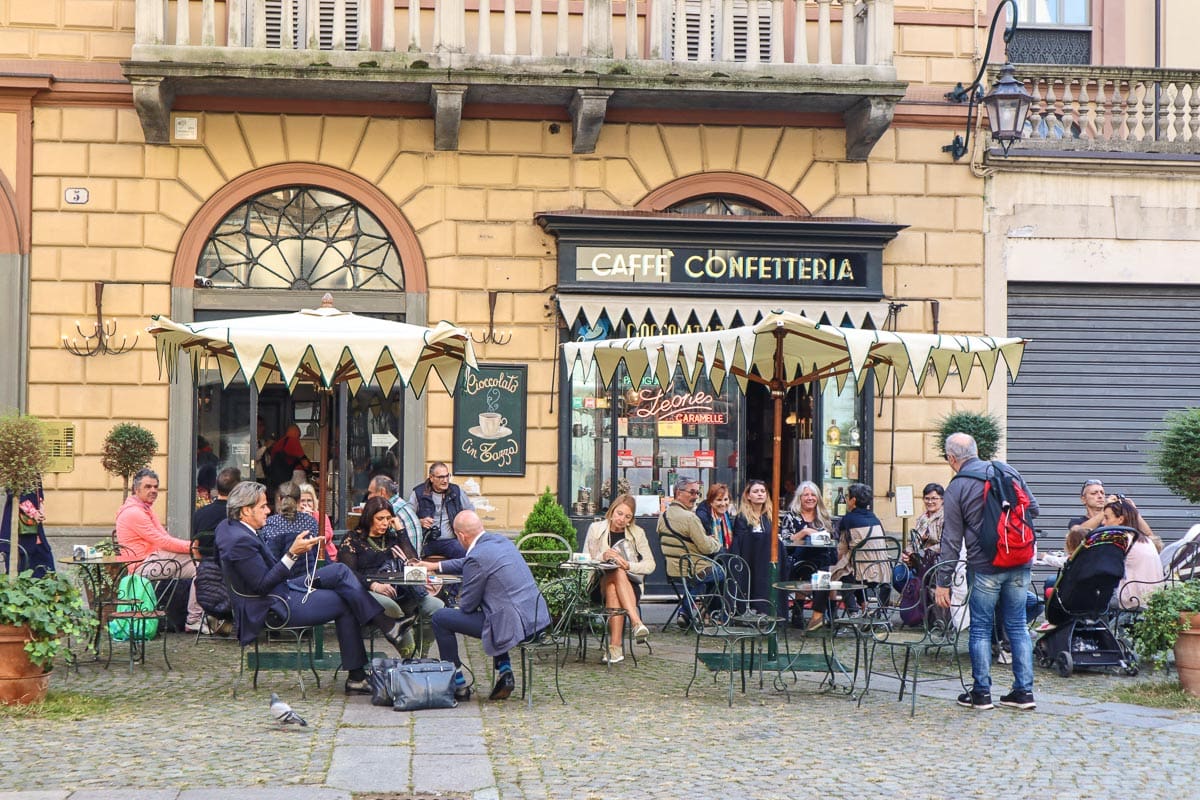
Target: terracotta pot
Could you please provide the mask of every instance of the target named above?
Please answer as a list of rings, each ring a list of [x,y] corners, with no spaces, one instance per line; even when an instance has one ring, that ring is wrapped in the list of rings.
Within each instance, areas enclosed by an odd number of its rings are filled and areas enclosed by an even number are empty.
[[[44,698],[48,687],[49,674],[30,662],[24,647],[31,637],[29,629],[23,626],[0,625],[0,704],[24,704],[38,702]]]
[[[1185,621],[1190,618],[1190,629],[1181,631],[1174,649],[1176,667],[1180,677],[1180,682],[1184,691],[1194,696],[1200,697],[1200,613],[1195,614],[1181,614]]]

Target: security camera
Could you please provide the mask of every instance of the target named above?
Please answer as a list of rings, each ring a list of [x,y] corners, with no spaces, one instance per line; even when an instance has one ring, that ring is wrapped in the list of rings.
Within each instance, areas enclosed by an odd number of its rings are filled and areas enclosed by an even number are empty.
[[[214,285],[212,279],[198,274],[194,276],[194,288],[213,288]]]

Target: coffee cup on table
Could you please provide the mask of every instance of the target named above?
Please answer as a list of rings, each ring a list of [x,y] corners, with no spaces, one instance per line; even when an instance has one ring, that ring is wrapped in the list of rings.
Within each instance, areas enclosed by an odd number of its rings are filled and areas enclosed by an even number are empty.
[[[498,435],[500,428],[506,425],[507,421],[503,416],[495,412],[485,412],[479,414],[478,418],[480,430],[484,436],[494,436]]]

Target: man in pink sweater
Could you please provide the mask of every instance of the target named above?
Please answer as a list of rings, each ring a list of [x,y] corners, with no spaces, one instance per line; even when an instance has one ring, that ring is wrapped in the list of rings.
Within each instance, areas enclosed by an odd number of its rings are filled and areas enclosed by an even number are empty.
[[[132,493],[119,510],[116,519],[116,535],[118,544],[139,561],[130,565],[129,571],[133,572],[143,560],[154,557],[176,560],[180,565],[180,578],[190,580],[195,579],[195,565],[192,559],[190,542],[170,535],[158,519],[152,508],[159,494],[159,477],[151,469],[141,469],[134,475]],[[192,632],[207,626],[203,609],[196,601],[194,582],[188,596],[187,631]]]

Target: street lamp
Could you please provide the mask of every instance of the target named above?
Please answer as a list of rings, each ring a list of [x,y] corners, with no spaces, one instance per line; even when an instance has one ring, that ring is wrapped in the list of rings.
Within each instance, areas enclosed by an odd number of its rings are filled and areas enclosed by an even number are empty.
[[[1001,70],[999,80],[985,96],[981,82],[987,66],[987,56],[990,52],[995,31],[1001,13],[1006,6],[1010,7],[1010,24],[1003,33],[1006,50],[1016,32],[1018,21],[1018,11],[1015,0],[1003,0],[994,13],[989,29],[983,64],[973,82],[965,89],[961,83],[945,95],[947,100],[957,103],[969,102],[967,125],[965,136],[956,135],[952,143],[943,147],[943,152],[950,152],[955,162],[967,153],[973,124],[975,104],[980,103],[987,109],[988,122],[993,140],[999,143],[1006,157],[1013,142],[1022,138],[1024,126],[1031,106],[1032,97],[1015,77],[1013,64],[1006,61]]]

